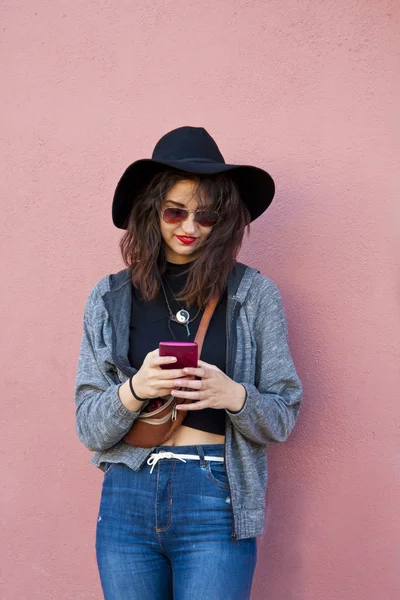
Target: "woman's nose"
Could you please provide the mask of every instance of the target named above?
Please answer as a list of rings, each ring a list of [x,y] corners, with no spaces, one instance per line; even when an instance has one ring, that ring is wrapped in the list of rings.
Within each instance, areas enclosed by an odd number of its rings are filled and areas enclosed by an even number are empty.
[[[188,217],[182,224],[182,228],[184,232],[188,235],[192,235],[196,232],[197,224],[195,220],[195,216],[194,213],[190,213]]]

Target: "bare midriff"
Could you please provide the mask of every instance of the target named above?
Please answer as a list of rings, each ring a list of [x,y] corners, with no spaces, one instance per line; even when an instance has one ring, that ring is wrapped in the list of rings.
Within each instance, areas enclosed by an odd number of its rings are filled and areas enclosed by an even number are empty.
[[[164,446],[177,446],[196,445],[219,444],[224,444],[225,436],[194,429],[185,425],[181,425],[174,433],[169,440],[162,444]]]

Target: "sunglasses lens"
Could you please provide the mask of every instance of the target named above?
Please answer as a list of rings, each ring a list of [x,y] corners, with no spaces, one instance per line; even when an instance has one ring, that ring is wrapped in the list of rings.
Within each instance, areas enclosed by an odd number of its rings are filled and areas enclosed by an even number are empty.
[[[163,212],[163,218],[166,223],[171,224],[177,224],[182,222],[188,218],[188,211],[184,209],[168,207]],[[218,221],[218,213],[214,211],[204,210],[200,210],[195,213],[195,219],[198,224],[204,227],[214,227]]]
[[[177,224],[183,221],[188,217],[188,213],[185,209],[175,208],[166,208],[163,213],[163,218],[166,223],[171,224]]]
[[[196,220],[199,224],[200,225],[204,227],[213,227],[217,224],[218,220],[218,213],[213,211],[201,210],[200,210],[196,212],[195,218]]]

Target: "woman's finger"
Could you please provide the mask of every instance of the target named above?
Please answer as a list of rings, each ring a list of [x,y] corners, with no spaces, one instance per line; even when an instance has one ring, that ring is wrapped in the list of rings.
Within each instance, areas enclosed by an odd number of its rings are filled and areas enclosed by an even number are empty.
[[[159,369],[155,369],[155,370],[151,372],[151,376],[157,379],[161,378],[165,380],[186,378],[183,369],[173,369],[169,370],[165,369],[160,371]]]
[[[193,400],[202,400],[204,395],[204,391],[190,391],[173,389],[170,394],[178,398],[183,398]]]
[[[151,358],[150,362],[150,366],[155,367],[163,365],[172,364],[178,361],[176,357],[171,357],[165,356],[161,357],[157,356],[155,356]]]
[[[191,404],[176,405],[176,409],[179,410],[202,410],[202,409],[210,407],[209,402],[208,400],[204,400]]]
[[[157,380],[157,381],[153,383],[153,387],[158,388],[167,388],[170,390],[171,390],[176,388],[176,385],[175,380]]]
[[[207,368],[217,371],[221,371],[217,366],[213,365],[201,360],[198,360],[198,366],[201,367],[208,369]]]
[[[206,369],[202,368],[186,367],[183,370],[186,375],[193,375],[197,377],[203,378],[207,377],[207,373]]]
[[[148,356],[152,357],[159,356],[159,348],[157,348],[154,350],[149,352],[147,355]]]
[[[204,382],[201,380],[188,379],[184,378],[185,379],[179,379],[175,380],[174,385],[177,388],[183,387],[186,388],[190,388],[195,390],[199,390],[204,389]]]

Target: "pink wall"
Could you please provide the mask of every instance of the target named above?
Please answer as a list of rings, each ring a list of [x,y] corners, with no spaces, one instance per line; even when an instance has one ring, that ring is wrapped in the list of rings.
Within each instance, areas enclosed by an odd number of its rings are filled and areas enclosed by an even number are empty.
[[[254,224],[250,241],[246,241],[241,257],[276,280],[284,297],[294,358],[305,387],[304,409],[290,442],[271,451],[266,533],[259,546],[259,558],[253,600],[392,600],[399,598],[399,332],[398,278],[399,200],[399,3],[395,0],[239,0],[214,2],[94,0],[31,3],[18,0],[2,5],[3,145],[1,219],[2,261],[1,328],[2,402],[1,421],[3,493],[1,499],[1,600],[100,600],[93,545],[101,476],[89,463],[89,454],[75,437],[73,390],[84,303],[90,288],[103,274],[119,269],[118,236],[109,215],[113,188],[124,167],[134,158],[149,155],[156,140],[169,129],[186,124],[204,126],[215,136],[229,161],[253,163],[270,169],[277,182],[277,197],[268,213]]]

